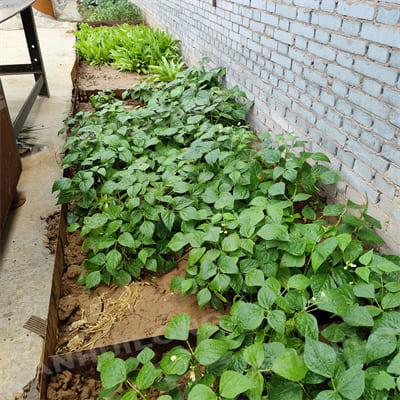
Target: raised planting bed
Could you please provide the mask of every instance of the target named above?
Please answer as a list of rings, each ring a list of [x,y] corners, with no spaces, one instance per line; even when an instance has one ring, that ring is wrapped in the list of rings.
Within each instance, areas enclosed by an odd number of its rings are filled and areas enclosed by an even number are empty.
[[[151,287],[155,275],[157,281],[168,278],[158,275],[172,270],[173,262],[188,255],[185,276],[175,276],[171,281],[171,289],[189,298],[195,294],[200,309],[210,305],[215,309],[230,311],[219,319],[219,327],[210,322],[199,326],[195,343],[188,342],[191,319],[187,313],[172,317],[165,330],[165,338],[181,342],[159,358],[149,349],[124,361],[114,355],[120,348],[102,354],[97,365],[104,389],[100,396],[114,399],[145,398],[156,393],[163,400],[180,399],[195,400],[225,398],[237,398],[282,400],[399,399],[400,374],[397,336],[400,329],[400,258],[392,255],[380,255],[373,247],[383,241],[373,228],[380,228],[379,222],[367,214],[367,208],[350,202],[345,205],[324,204],[318,197],[318,183],[333,184],[341,179],[325,165],[330,161],[325,154],[308,152],[293,135],[271,137],[268,133],[256,137],[245,124],[245,114],[252,104],[236,101],[245,94],[236,88],[228,90],[219,82],[225,73],[221,68],[206,72],[205,67],[192,67],[179,74],[173,82],[158,86],[142,83],[130,91],[131,100],[140,100],[141,107],[127,111],[111,98],[94,97],[98,112],[91,114],[80,113],[66,122],[70,134],[66,141],[63,168],[74,172],[53,184],[60,203],[71,205],[64,210],[69,232],[82,235],[85,258],[82,275],[74,266],[69,272],[90,291],[98,290],[92,309],[106,308],[101,299],[103,284],[125,286],[118,299],[134,303],[133,289]],[[83,314],[67,314],[78,327],[88,325]],[[64,362],[68,362],[67,353],[53,356]],[[98,354],[84,350],[84,359]],[[149,284],[145,285],[131,282],[140,279]],[[184,388],[176,383],[184,380]]]

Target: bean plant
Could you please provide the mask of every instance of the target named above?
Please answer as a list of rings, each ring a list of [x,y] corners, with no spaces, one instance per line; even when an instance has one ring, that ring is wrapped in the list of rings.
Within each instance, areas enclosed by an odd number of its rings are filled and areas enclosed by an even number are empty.
[[[172,319],[165,333],[166,338],[183,342],[159,360],[149,348],[136,357],[123,361],[106,352],[100,359],[98,366],[104,388],[101,397],[108,399],[136,399],[160,393],[159,400],[184,399],[194,400],[243,398],[281,400],[400,399],[400,363],[398,336],[400,329],[400,257],[378,254],[374,245],[384,242],[375,231],[381,224],[369,215],[367,205],[362,207],[349,201],[346,205],[322,204],[318,197],[318,183],[333,184],[341,179],[325,165],[330,162],[326,155],[304,151],[304,142],[289,134],[272,137],[267,133],[257,137],[245,124],[245,114],[252,104],[244,101],[246,95],[237,88],[227,89],[220,83],[224,75],[224,69],[207,70],[202,65],[177,73],[173,81],[156,85],[144,81],[125,94],[141,102],[142,107],[129,111],[111,95],[102,95],[92,100],[98,109],[95,113],[79,113],[65,124],[71,135],[66,139],[63,167],[73,169],[74,177],[58,179],[54,185],[60,203],[72,203],[74,208],[66,215],[70,232],[79,228],[84,239],[83,250],[88,252],[84,266],[87,272],[78,281],[89,289],[101,282],[123,284],[140,278],[143,270],[160,271],[173,269],[175,259],[188,252],[187,276],[174,278],[170,289],[182,291],[182,296],[196,294],[200,308],[209,303],[216,309],[230,308],[230,315],[220,317],[219,326],[208,323],[199,327],[195,348],[188,342],[189,316],[183,314]]]

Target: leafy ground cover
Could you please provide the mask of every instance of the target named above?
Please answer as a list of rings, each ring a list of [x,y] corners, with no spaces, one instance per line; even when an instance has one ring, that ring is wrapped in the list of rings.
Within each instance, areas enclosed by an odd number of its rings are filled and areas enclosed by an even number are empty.
[[[101,396],[108,399],[127,399],[146,398],[151,391],[159,391],[161,400],[182,399],[197,400],[247,398],[280,400],[399,399],[400,373],[398,333],[400,329],[400,259],[392,255],[380,255],[372,247],[383,240],[372,229],[381,227],[379,222],[367,214],[367,209],[350,202],[345,205],[322,205],[318,200],[318,183],[333,184],[341,179],[324,165],[330,160],[323,154],[300,151],[304,144],[291,135],[272,137],[267,133],[257,138],[245,124],[245,113],[252,105],[236,101],[246,96],[236,88],[227,90],[220,82],[225,72],[221,69],[208,71],[201,67],[179,72],[172,82],[157,86],[143,83],[132,90],[130,96],[141,101],[143,107],[127,112],[121,102],[103,96],[96,113],[80,113],[66,122],[71,136],[66,140],[63,167],[76,170],[73,178],[61,178],[53,184],[60,203],[74,202],[75,209],[66,216],[70,232],[79,229],[85,238],[83,250],[89,252],[85,262],[87,273],[78,281],[89,289],[101,282],[123,284],[139,278],[144,270],[159,271],[172,268],[174,257],[190,252],[186,277],[175,278],[170,288],[185,295],[196,294],[200,308],[209,302],[216,310],[230,306],[230,316],[221,317],[219,326],[208,323],[199,328],[195,350],[187,343],[189,315],[183,314],[172,319],[165,333],[167,339],[182,340],[182,345],[172,349],[162,360],[153,360],[154,355],[149,348],[135,358],[123,361],[107,353],[100,357],[98,366],[104,388]],[[186,376],[185,390],[180,389],[179,381]]]
[[[169,66],[181,65],[181,58],[178,46],[179,40],[174,40],[168,32],[163,32],[157,29],[152,29],[143,24],[136,26],[124,24],[118,26],[93,28],[85,24],[80,24],[80,29],[74,32],[77,38],[75,46],[81,59],[92,65],[112,65],[120,70],[131,71],[135,71],[139,73],[148,73],[155,67],[165,67],[165,62]]]
[[[83,20],[88,22],[95,21],[136,21],[141,19],[141,9],[128,0],[82,0],[78,6],[78,10]]]

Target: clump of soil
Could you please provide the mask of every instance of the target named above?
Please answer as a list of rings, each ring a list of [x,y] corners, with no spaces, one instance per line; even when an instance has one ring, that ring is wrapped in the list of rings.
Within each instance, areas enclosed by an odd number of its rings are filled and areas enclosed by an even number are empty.
[[[139,74],[135,72],[119,71],[111,66],[96,65],[96,66],[81,61],[78,66],[77,81],[76,85],[79,91],[88,91],[101,89],[102,90],[112,90],[114,91],[123,89],[124,90],[130,88],[132,84],[137,83],[149,76],[147,75]]]
[[[41,219],[46,221],[46,237],[44,240],[45,247],[48,248],[51,254],[55,254],[57,246],[58,233],[59,227],[60,215],[60,211],[57,211],[44,218],[45,217],[41,217]]]
[[[85,374],[73,373],[69,371],[64,371],[50,378],[50,382],[47,389],[47,400],[97,400],[102,387],[98,374],[93,367],[87,372]]]

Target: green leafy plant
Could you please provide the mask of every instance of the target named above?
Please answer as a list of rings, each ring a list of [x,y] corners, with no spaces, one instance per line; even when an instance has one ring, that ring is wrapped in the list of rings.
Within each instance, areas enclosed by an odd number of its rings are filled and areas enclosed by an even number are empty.
[[[85,61],[91,64],[100,65],[112,65],[121,70],[131,71],[135,71],[139,73],[148,73],[151,66],[163,65],[163,58],[169,62],[175,61],[179,63],[181,59],[179,52],[178,45],[179,41],[173,39],[171,35],[167,32],[163,32],[157,29],[151,29],[143,24],[136,26],[124,24],[118,26],[93,28],[85,24],[80,24],[80,29],[75,32],[77,41],[74,47],[78,50],[80,57]]]
[[[83,0],[78,6],[78,10],[84,21],[138,21],[141,17],[141,9],[128,0],[89,0],[91,1]]]
[[[184,67],[184,62],[180,61],[176,62],[173,60],[168,61],[163,55],[162,57],[162,61],[161,65],[150,66],[150,72],[154,74],[150,79],[156,81],[169,82],[173,80],[176,79],[178,73],[182,71]]]

